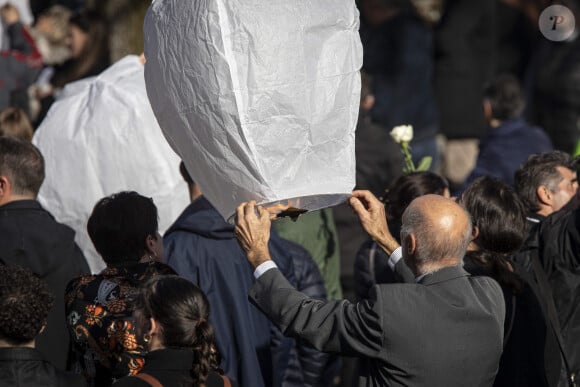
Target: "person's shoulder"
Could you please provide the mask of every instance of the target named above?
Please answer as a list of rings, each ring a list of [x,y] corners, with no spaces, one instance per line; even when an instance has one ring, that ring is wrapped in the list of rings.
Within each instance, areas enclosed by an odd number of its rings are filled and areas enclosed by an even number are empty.
[[[34,208],[41,216],[44,222],[51,225],[56,228],[56,230],[67,235],[72,234],[73,238],[75,233],[73,229],[65,224],[57,221],[54,215],[39,202],[35,200],[35,204]]]
[[[550,215],[541,223],[539,232],[540,248],[542,250],[544,258],[547,251],[555,252],[570,251],[570,246],[580,241],[580,237],[578,230],[580,227],[580,209],[572,210],[565,210],[563,209]]]
[[[494,287],[500,287],[497,281],[490,277],[491,276],[483,275],[471,275],[465,278],[470,282],[473,283],[485,284]]]
[[[553,228],[558,227],[565,226],[566,222],[580,217],[580,208],[573,211],[562,209],[551,214],[544,219],[540,226],[540,232],[544,232]]]
[[[57,221],[55,217],[36,200],[15,200],[17,201],[10,202],[0,207],[0,210],[3,215],[1,220],[4,222],[12,222],[15,217],[21,222],[27,224],[29,222],[32,228],[41,229],[46,229],[50,231],[52,236],[58,235],[63,233],[66,235],[71,233],[74,239],[74,231],[68,226]]]
[[[482,275],[468,276],[467,278],[473,288],[482,292],[486,294],[492,295],[494,297],[498,297],[503,299],[503,292],[501,287],[499,283],[494,279],[488,276]]]
[[[549,151],[553,150],[553,145],[551,140],[549,136],[544,129],[538,126],[533,125],[527,122],[524,127],[524,132],[523,136],[527,137],[527,140],[529,144],[534,146],[542,151]]]
[[[425,294],[430,293],[432,289],[421,284],[415,283],[407,283],[399,282],[397,283],[382,283],[374,286],[371,292],[374,296],[370,298],[381,297],[387,300],[402,299],[407,299],[410,297],[418,296],[421,300]]]

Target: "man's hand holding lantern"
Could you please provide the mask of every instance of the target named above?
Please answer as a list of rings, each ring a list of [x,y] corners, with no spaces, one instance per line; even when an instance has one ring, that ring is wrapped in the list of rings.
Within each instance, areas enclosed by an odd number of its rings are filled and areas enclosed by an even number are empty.
[[[361,190],[357,190],[352,192],[352,196],[349,200],[349,204],[357,215],[363,228],[378,245],[389,255],[400,245],[389,231],[386,217],[385,208],[382,202],[377,199],[370,191]]]
[[[270,238],[270,230],[271,226],[270,213],[261,206],[257,206],[255,201],[241,203],[237,208],[237,217],[235,229],[235,235],[243,250],[246,252],[248,259],[254,268],[267,261],[271,260],[268,247],[268,243]]]

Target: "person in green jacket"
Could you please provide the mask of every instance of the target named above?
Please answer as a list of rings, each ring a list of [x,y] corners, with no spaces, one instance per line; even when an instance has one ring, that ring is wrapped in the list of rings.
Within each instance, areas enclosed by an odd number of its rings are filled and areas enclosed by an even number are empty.
[[[289,218],[282,218],[273,222],[274,228],[282,238],[289,240],[298,244],[305,248],[313,258],[319,269],[322,275],[327,292],[328,300],[338,300],[343,298],[340,280],[340,252],[337,232],[332,211],[332,209],[328,208],[317,211],[309,212],[300,216],[295,222]]]

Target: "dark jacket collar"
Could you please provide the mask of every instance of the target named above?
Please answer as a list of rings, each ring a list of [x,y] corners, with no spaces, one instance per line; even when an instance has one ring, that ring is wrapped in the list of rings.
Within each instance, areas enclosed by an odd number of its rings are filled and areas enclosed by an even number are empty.
[[[16,200],[18,201],[13,201],[8,203],[1,206],[0,205],[0,210],[25,210],[29,209],[38,210],[43,210],[43,209],[39,202],[35,200]]]
[[[526,121],[521,117],[509,119],[502,122],[498,127],[494,128],[489,132],[491,136],[499,136],[497,135],[503,136],[511,134],[513,132],[518,131],[527,126]]]
[[[234,226],[226,222],[220,214],[204,196],[200,196],[187,207],[174,223],[166,232],[164,238],[174,232],[180,231],[199,235],[206,238],[218,240],[225,239],[234,239]]]
[[[25,361],[29,360],[36,361],[44,361],[43,357],[39,351],[33,348],[23,347],[12,347],[10,348],[0,348],[0,361],[4,361],[19,360]]]
[[[194,360],[194,354],[192,350],[188,349],[179,349],[167,348],[165,349],[156,350],[148,353],[145,358],[146,370],[154,370],[158,369],[165,370],[191,370]]]
[[[458,278],[470,276],[471,275],[460,266],[450,266],[438,270],[423,277],[419,283],[427,286]]]
[[[528,213],[526,217],[527,217],[527,220],[529,223],[538,224],[544,221],[546,218],[545,216],[535,213]]]

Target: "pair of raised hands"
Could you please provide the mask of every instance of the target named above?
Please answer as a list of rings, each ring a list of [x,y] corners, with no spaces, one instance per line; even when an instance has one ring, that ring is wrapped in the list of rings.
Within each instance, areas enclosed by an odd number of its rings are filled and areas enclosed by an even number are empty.
[[[266,261],[271,259],[268,250],[268,242],[270,238],[270,231],[272,214],[260,206],[256,206],[255,200],[240,204],[237,208],[237,217],[235,229],[236,236],[241,246],[246,253],[249,261],[255,267]],[[353,192],[348,202],[351,207],[357,215],[363,228],[369,235],[376,242],[389,254],[399,246],[388,230],[384,205],[369,191],[358,190]]]

